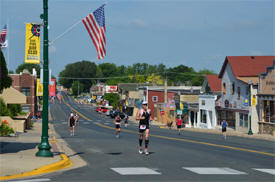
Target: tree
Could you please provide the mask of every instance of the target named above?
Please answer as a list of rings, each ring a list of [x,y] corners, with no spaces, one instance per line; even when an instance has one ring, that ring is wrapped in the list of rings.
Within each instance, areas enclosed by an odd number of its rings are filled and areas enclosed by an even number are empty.
[[[0,93],[2,93],[3,89],[8,88],[12,85],[12,80],[8,75],[8,71],[6,66],[6,62],[3,54],[1,48],[0,51]]]
[[[83,91],[83,84],[78,81],[73,81],[72,88],[72,93],[74,96],[78,96],[79,93],[80,95]]]
[[[155,75],[154,73],[148,76],[146,81],[154,85],[163,85],[164,81],[163,83],[163,80],[160,75]]]
[[[211,75],[216,74],[215,72],[207,69],[203,69],[205,70],[201,70],[196,74],[197,75],[193,77],[191,81],[192,83],[192,85],[196,86],[200,86],[202,85],[205,78],[205,75]]]
[[[108,93],[104,95],[104,99],[109,101],[109,105],[113,106],[114,110],[115,109],[119,106],[120,97],[119,94],[115,93]]]
[[[40,64],[32,64],[28,63],[24,63],[20,65],[19,65],[16,70],[16,72],[18,75],[21,71],[22,73],[24,69],[27,69],[29,72],[30,73],[32,74],[33,70],[33,67],[36,71],[38,76],[40,77],[40,69],[41,69],[39,65]]]
[[[97,67],[95,63],[94,62],[84,61],[80,61],[82,62],[78,62],[66,65],[65,69],[59,73],[59,83],[65,87],[65,88],[69,88],[72,86],[74,78],[96,78]],[[85,92],[88,92],[91,86],[94,82],[94,80],[90,79],[81,79],[78,81],[83,84],[83,88]]]

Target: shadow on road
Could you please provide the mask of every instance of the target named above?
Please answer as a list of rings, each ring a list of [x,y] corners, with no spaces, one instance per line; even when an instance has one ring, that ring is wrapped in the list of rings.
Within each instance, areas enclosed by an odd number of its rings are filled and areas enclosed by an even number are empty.
[[[16,153],[23,150],[27,150],[36,148],[36,146],[40,143],[26,143],[10,142],[0,142],[0,154],[9,153]]]

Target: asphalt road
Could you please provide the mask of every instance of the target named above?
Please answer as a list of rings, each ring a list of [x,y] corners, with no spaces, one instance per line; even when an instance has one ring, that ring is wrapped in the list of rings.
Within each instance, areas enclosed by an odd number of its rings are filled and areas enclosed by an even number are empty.
[[[74,155],[79,155],[89,164],[85,167],[68,171],[54,173],[43,176],[52,181],[149,181],[205,181],[209,182],[236,181],[266,181],[270,182],[275,181],[275,161],[274,142],[268,141],[229,136],[225,141],[221,135],[192,132],[185,131],[182,135],[178,135],[176,131],[167,129],[161,129],[152,125],[150,132],[150,142],[149,147],[150,155],[138,154],[138,127],[135,123],[131,123],[127,128],[122,127],[121,137],[117,140],[115,133],[113,122],[111,118],[102,116],[95,112],[95,108],[87,105],[82,105],[75,103],[71,97],[64,95],[64,103],[51,104],[51,112],[55,129],[59,134],[70,146],[77,153]],[[68,116],[72,108],[81,114],[79,126],[77,126],[75,136],[71,136],[67,124]]]

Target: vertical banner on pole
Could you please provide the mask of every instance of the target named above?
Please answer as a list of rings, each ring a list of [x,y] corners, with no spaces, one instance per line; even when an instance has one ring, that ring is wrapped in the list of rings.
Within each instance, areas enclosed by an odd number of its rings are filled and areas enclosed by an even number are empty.
[[[37,24],[26,23],[26,27],[25,42],[25,63],[32,63],[39,64],[40,62],[40,26],[41,25]]]
[[[37,92],[36,96],[43,96],[43,84],[40,83],[40,79],[38,77],[37,82],[37,90],[36,94]]]
[[[55,79],[51,79],[51,83],[52,83],[54,84],[49,84],[49,96],[56,96],[55,89]]]

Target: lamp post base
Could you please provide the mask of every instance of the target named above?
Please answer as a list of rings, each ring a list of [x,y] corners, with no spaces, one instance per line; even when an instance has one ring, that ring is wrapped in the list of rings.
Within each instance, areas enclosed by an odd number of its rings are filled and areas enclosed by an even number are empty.
[[[251,129],[248,131],[248,135],[253,135],[253,133]]]
[[[39,144],[38,148],[39,150],[36,154],[37,157],[53,157],[53,153],[50,151],[51,147],[49,144],[47,139],[43,138],[41,143]]]

